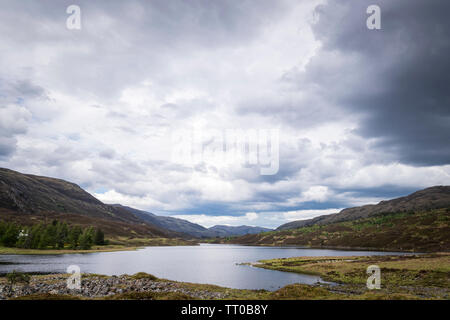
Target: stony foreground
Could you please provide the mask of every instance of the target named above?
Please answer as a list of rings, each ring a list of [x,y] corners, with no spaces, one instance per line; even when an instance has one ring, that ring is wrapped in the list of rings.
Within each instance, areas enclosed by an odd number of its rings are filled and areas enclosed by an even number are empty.
[[[184,288],[181,283],[157,279],[150,275],[140,274],[132,276],[126,275],[109,277],[96,275],[86,275],[82,277],[81,290],[67,288],[67,283],[68,275],[58,275],[32,276],[29,283],[10,284],[4,279],[0,280],[0,299],[8,299],[27,296],[32,297],[53,298],[73,297],[93,299],[99,298],[148,299],[157,298],[180,299],[219,299],[223,297],[223,293],[204,290],[191,290]]]

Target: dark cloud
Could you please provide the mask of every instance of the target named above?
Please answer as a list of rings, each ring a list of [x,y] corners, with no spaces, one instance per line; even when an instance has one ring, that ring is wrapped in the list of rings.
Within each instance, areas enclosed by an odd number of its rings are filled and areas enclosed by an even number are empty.
[[[20,80],[13,84],[13,87],[17,93],[18,96],[22,98],[24,97],[31,98],[41,97],[45,95],[45,90],[41,87],[32,83],[30,80]]]
[[[45,89],[40,86],[35,84],[31,80],[19,78],[19,79],[4,78],[0,77],[0,105],[5,105],[10,103],[15,104],[24,104],[28,100],[37,98],[42,99],[47,97]]]
[[[16,147],[16,139],[12,138],[0,137],[0,158],[5,158],[8,156],[9,156],[15,151]]]
[[[32,114],[27,108],[27,104],[33,101],[47,98],[45,90],[28,79],[14,79],[3,77],[0,73],[0,158],[4,161],[14,154],[17,148],[17,135],[26,134]]]
[[[354,189],[356,188],[336,188],[335,192],[342,194],[346,194],[347,197],[360,198],[368,198],[391,199],[396,198],[408,195],[418,190],[416,189],[418,188],[410,187],[399,186],[392,184],[387,183],[381,186],[362,188]],[[348,203],[344,200],[342,204],[341,202],[341,207],[347,207]]]
[[[450,163],[450,91],[448,87],[450,79],[450,21],[447,16],[450,11],[450,3],[436,0],[430,1],[412,0],[392,1],[377,1],[382,13],[382,30],[370,30],[366,28],[366,9],[374,1],[342,1],[332,0],[317,8],[318,20],[314,27],[315,36],[322,42],[322,48],[308,65],[305,73],[294,72],[286,75],[286,79],[323,97],[336,109],[340,109],[349,114],[359,114],[361,118],[355,133],[365,138],[375,138],[372,147],[389,155],[390,160],[415,165],[441,165]]]
[[[112,149],[105,149],[99,152],[100,157],[108,159],[112,159],[116,156],[116,152]]]

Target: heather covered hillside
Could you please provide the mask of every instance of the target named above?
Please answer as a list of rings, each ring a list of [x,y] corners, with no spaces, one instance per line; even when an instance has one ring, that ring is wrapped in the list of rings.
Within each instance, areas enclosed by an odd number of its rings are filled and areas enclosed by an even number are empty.
[[[227,242],[236,244],[277,246],[282,245],[291,245],[317,247],[330,247],[355,249],[360,248],[378,250],[422,251],[450,251],[450,186],[439,186],[422,190],[405,197],[382,202],[378,204],[346,209],[337,214],[321,216],[313,219],[293,222],[280,226],[276,231],[231,238]]]

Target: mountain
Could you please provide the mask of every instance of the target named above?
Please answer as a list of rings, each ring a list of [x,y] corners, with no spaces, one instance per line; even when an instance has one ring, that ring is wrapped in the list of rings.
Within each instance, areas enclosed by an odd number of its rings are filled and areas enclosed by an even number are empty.
[[[229,239],[222,239],[215,242],[251,245],[278,246],[305,246],[310,247],[373,250],[404,251],[433,252],[438,251],[450,251],[450,186],[438,186],[422,190],[405,197],[386,201],[382,201],[378,204],[346,209],[336,214],[327,215],[308,220],[298,221],[281,226],[273,232],[242,236]]]
[[[202,226],[182,219],[171,217],[159,216],[152,213],[117,204],[113,204],[112,206],[122,208],[129,211],[139,218],[156,226],[173,231],[186,234],[193,237],[200,238],[210,238],[221,237],[236,236],[248,234],[253,234],[270,231],[271,229],[247,226],[230,226],[218,225],[208,228]]]
[[[215,233],[210,231],[206,228],[200,225],[181,219],[172,217],[160,216],[154,214],[149,212],[136,209],[118,204],[111,205],[117,208],[122,208],[132,213],[136,216],[142,220],[152,224],[159,227],[169,230],[189,235],[193,237],[202,238],[215,237]]]
[[[416,212],[382,213],[374,216],[348,221],[319,225],[306,226],[295,229],[248,235],[232,238],[220,239],[215,243],[228,243],[246,245],[279,246],[302,246],[316,248],[328,248],[361,250],[435,252],[450,252],[450,208],[443,208]]]
[[[239,236],[249,234],[256,234],[264,232],[272,231],[272,229],[271,229],[260,227],[244,226],[246,225],[240,226],[231,226],[221,225],[218,225],[211,227],[207,230],[214,232],[216,236],[221,237],[235,236]]]
[[[450,208],[450,186],[435,186],[415,192],[407,196],[386,201],[382,201],[375,205],[368,205],[344,209],[338,213],[334,214],[320,216],[312,219],[295,221],[281,225],[275,230],[285,230],[296,229],[301,227],[317,225],[324,225],[338,222],[349,221],[374,216],[383,213],[406,212],[410,211],[414,212],[442,208]]]
[[[20,173],[9,169],[0,168],[0,214],[3,220],[12,220],[22,223],[27,224],[58,219],[82,225],[91,225],[101,227],[107,234],[121,236],[170,237],[178,236],[172,231],[166,230],[146,222],[127,210],[108,205],[103,203],[85,191],[76,184],[59,179]]]

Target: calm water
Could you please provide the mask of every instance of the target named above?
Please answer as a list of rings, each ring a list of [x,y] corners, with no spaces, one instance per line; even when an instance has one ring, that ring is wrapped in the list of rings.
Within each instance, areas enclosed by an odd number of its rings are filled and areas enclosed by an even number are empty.
[[[262,269],[244,265],[237,265],[237,263],[254,262],[264,259],[281,258],[301,256],[339,256],[362,255],[381,255],[394,254],[388,252],[358,251],[273,247],[258,247],[231,245],[219,245],[203,244],[199,246],[156,247],[149,247],[134,251],[111,252],[82,254],[40,255],[0,255],[0,273],[18,270],[25,272],[43,272],[64,273],[69,265],[79,265],[82,273],[93,273],[110,275],[133,274],[139,272],[145,272],[153,274],[157,277],[186,282],[215,284],[220,286],[243,289],[260,289],[275,290],[288,284],[295,283],[313,284],[318,281],[322,283],[321,277]]]

